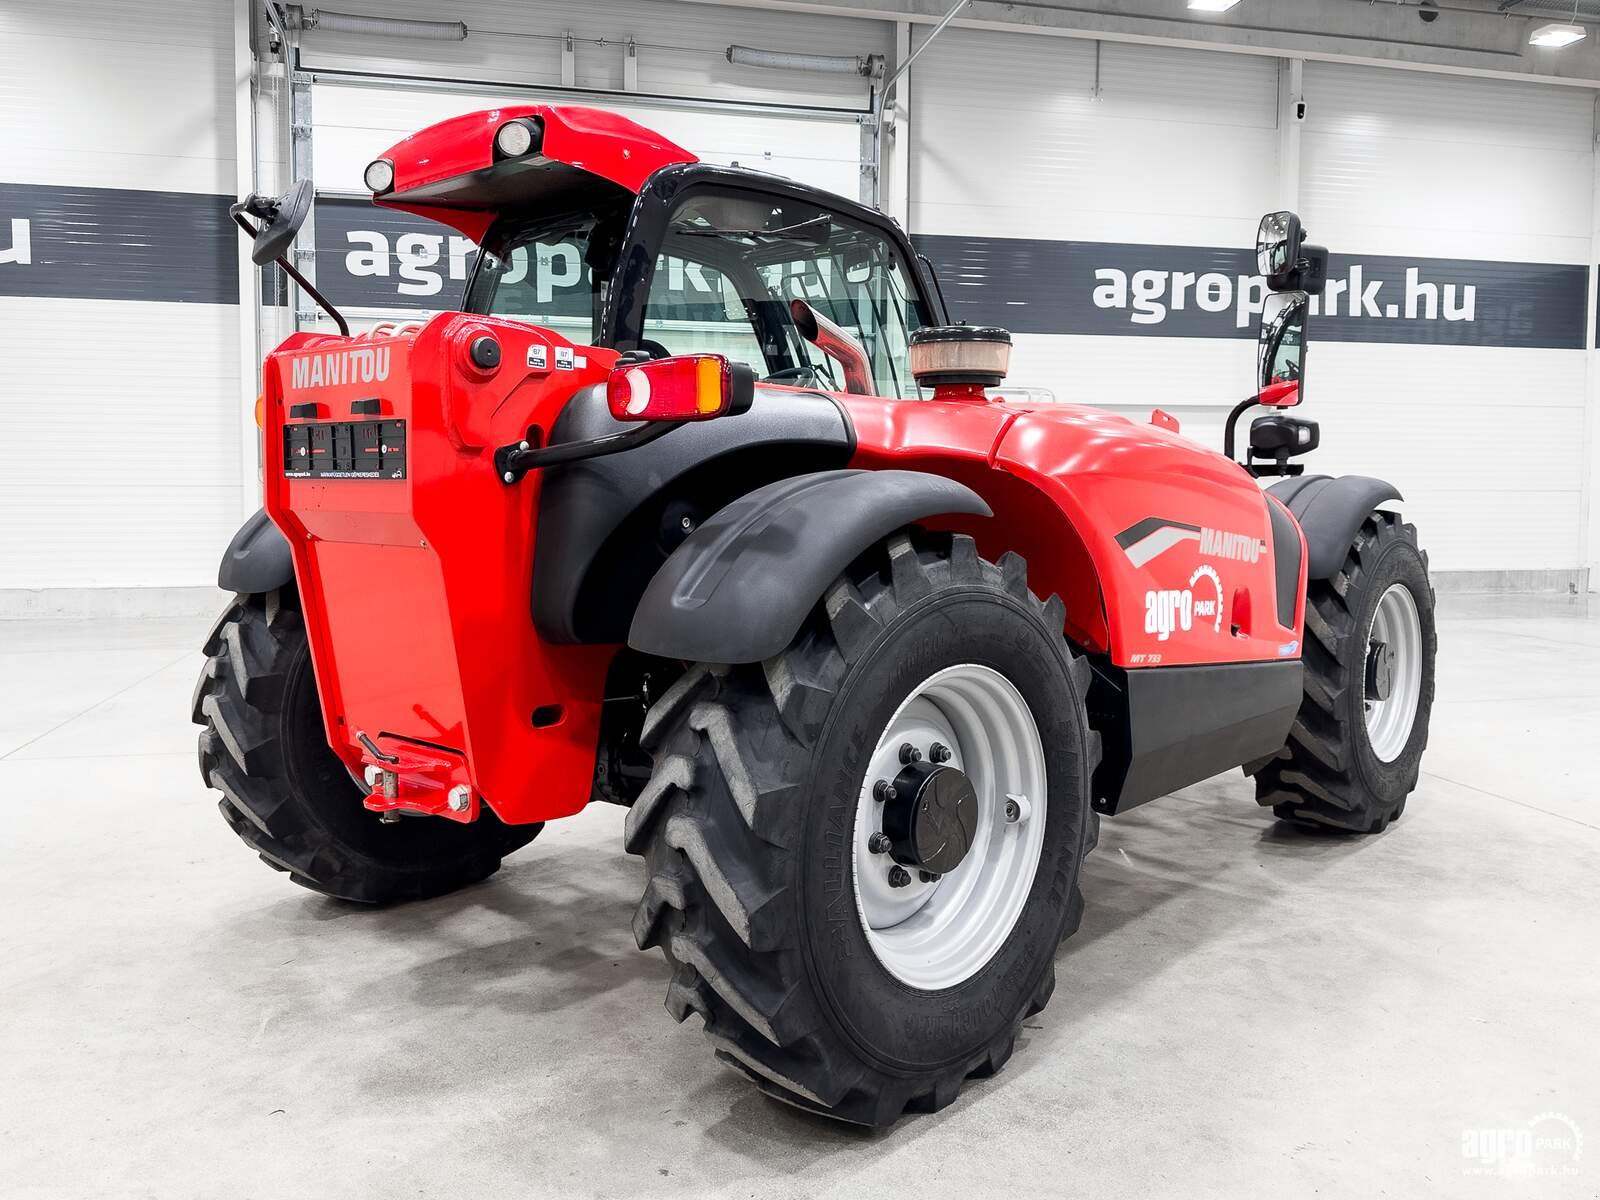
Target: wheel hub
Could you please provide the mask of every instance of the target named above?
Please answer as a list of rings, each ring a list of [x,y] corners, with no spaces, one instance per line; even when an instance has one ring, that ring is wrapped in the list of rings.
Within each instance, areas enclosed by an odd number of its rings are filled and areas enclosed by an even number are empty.
[[[1025,908],[1043,850],[1049,792],[1043,742],[1031,711],[1016,686],[992,667],[961,663],[936,672],[911,691],[890,720],[870,756],[860,790],[851,856],[857,909],[871,949],[880,964],[906,985],[930,991],[951,987],[976,974],[997,953]]]
[[[892,798],[884,802],[882,830],[890,840],[890,855],[901,864],[937,875],[948,874],[961,864],[973,844],[978,822],[978,797],[967,774],[954,767],[916,761],[905,766],[893,781]]]
[[[1425,646],[1417,604],[1405,583],[1394,583],[1379,598],[1368,633],[1368,648],[1362,676],[1364,687],[1363,699],[1369,745],[1376,759],[1385,763],[1396,761],[1409,742],[1418,711],[1423,684]]]
[[[1369,645],[1366,667],[1366,694],[1370,700],[1385,701],[1390,698],[1393,688],[1396,653],[1395,648],[1387,642],[1374,640]]]

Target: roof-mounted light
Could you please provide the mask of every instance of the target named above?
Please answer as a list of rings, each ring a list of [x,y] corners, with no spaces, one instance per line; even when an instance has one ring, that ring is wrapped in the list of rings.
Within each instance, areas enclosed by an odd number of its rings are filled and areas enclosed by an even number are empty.
[[[385,159],[378,159],[369,164],[364,173],[364,180],[368,188],[376,195],[390,191],[394,187],[395,176],[393,163]]]
[[[1533,30],[1528,41],[1534,46],[1548,48],[1561,48],[1585,39],[1587,35],[1584,26],[1574,23],[1557,23],[1545,24]]]
[[[502,159],[523,157],[538,150],[542,144],[543,125],[537,118],[524,118],[510,121],[500,126],[495,135],[494,144],[496,159]]]

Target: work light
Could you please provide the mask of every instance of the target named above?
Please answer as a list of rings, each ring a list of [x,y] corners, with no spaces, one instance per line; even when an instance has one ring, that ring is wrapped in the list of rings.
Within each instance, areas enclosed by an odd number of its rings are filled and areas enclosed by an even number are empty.
[[[394,166],[388,159],[378,159],[369,164],[364,173],[364,180],[369,190],[376,194],[381,194],[390,190],[394,184]]]
[[[533,130],[523,121],[512,121],[500,126],[495,136],[496,150],[501,157],[508,158],[520,157],[528,153],[533,145]]]

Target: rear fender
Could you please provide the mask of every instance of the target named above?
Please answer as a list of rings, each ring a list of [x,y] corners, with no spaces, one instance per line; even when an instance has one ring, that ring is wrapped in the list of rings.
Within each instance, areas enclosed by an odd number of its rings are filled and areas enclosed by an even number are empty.
[[[1269,492],[1287,506],[1304,533],[1308,555],[1307,579],[1328,581],[1339,571],[1362,524],[1380,503],[1404,499],[1398,489],[1385,481],[1363,476],[1334,477],[1311,475],[1287,479],[1269,488]]]
[[[294,583],[294,569],[289,545],[285,537],[263,510],[258,510],[240,528],[230,543],[219,566],[218,585],[222,590],[245,594],[260,594]]]
[[[771,483],[725,506],[677,548],[647,586],[633,619],[627,643],[637,651],[670,659],[731,664],[763,661],[785,649],[826,589],[856,557],[894,531],[924,519],[947,514],[991,515],[989,507],[972,489],[945,477],[912,471],[839,470],[813,473]]]

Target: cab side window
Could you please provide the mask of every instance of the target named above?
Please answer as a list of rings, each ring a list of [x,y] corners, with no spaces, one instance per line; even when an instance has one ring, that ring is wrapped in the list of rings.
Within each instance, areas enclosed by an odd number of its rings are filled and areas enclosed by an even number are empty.
[[[767,373],[766,360],[750,316],[737,289],[721,271],[705,263],[669,253],[659,255],[645,312],[643,331],[645,340],[673,353],[714,353],[751,366],[759,377]]]

